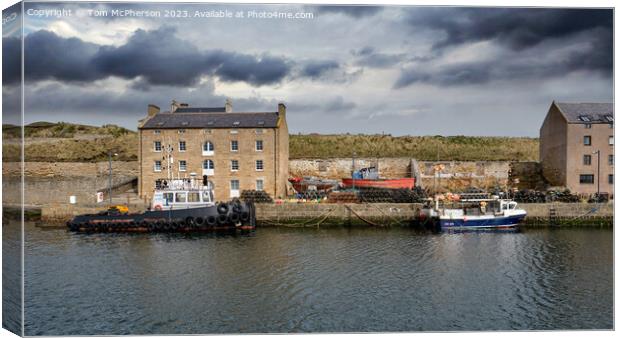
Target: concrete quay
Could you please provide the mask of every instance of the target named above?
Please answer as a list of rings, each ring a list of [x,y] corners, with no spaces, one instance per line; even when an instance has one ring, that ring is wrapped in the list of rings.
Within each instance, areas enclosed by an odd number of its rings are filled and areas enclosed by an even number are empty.
[[[387,203],[343,204],[313,203],[284,203],[280,204],[256,204],[257,225],[263,226],[310,227],[341,226],[374,226],[378,227],[409,226],[421,204],[414,203],[408,204]],[[524,226],[576,226],[609,227],[613,225],[613,203],[596,204],[576,203],[542,203],[540,204],[518,204],[529,213],[524,222]],[[101,211],[105,208],[101,206],[79,206],[58,204],[41,207],[41,223],[63,223],[76,215]],[[144,205],[130,205],[129,209],[133,211],[139,211],[143,209]]]

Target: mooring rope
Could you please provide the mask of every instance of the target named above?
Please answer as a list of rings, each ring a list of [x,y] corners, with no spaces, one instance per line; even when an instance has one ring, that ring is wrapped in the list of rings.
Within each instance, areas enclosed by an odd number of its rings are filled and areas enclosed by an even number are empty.
[[[346,209],[347,209],[351,212],[357,217],[361,220],[371,225],[379,227],[383,227],[380,225],[375,223],[364,218],[349,207],[350,206],[344,205]]]
[[[311,219],[307,220],[303,222],[295,223],[286,223],[274,222],[265,220],[259,221],[268,225],[277,226],[292,227],[296,228],[303,227],[319,227],[335,209],[336,208],[331,208],[324,212],[323,214]],[[319,222],[313,223],[312,222],[318,221]]]
[[[389,215],[379,208],[374,205],[375,204],[370,203],[366,203],[366,205],[370,205],[377,210],[382,214],[398,224],[398,225],[402,225],[406,224],[401,221],[397,219],[390,215]]]

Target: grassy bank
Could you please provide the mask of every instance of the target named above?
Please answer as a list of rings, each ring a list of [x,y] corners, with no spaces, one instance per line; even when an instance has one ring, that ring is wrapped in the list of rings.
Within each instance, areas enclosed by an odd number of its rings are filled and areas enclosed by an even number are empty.
[[[536,161],[538,157],[538,138],[443,136],[409,136],[395,137],[388,135],[327,135],[311,134],[309,135],[290,135],[290,159],[303,158],[324,158],[351,157],[354,151],[357,157],[409,157],[421,160],[499,161]],[[26,138],[25,148],[27,161],[58,162],[93,162],[106,160],[108,150],[112,149],[119,154],[117,159],[126,161],[137,160],[138,140],[137,133],[114,125],[108,125],[100,127],[60,123],[39,122],[26,126],[24,131]],[[19,161],[19,144],[10,141],[20,135],[19,127],[3,124],[3,157],[5,161]]]
[[[290,158],[316,158],[351,157],[354,150],[357,157],[411,157],[420,160],[450,160],[473,161],[534,161],[538,160],[538,138],[496,137],[438,136],[409,136],[395,137],[384,135],[290,135]]]

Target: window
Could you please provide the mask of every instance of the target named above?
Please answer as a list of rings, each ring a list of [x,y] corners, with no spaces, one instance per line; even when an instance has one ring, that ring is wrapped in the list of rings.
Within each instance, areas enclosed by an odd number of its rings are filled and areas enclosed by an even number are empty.
[[[163,196],[166,203],[165,205],[169,205],[169,203],[173,203],[174,202],[173,197],[174,199],[174,196],[172,192],[168,192],[170,193],[163,193]]]
[[[186,171],[187,169],[187,161],[183,160],[180,160],[179,163],[179,171]]]
[[[154,141],[154,151],[157,152],[161,152],[162,150],[162,146],[161,141]]]
[[[238,171],[239,169],[239,164],[238,160],[231,160],[231,171]]]
[[[230,183],[230,198],[239,197],[239,191],[240,187],[239,180],[231,180]]]
[[[614,177],[613,179],[614,175],[613,174],[609,174],[608,177],[608,183],[610,184],[614,184]]]
[[[585,126],[585,129],[591,129],[592,128],[592,124],[588,123],[583,125]]]
[[[593,184],[594,182],[594,175],[590,174],[586,174],[584,175],[580,175],[579,178],[580,180],[580,184]]]
[[[187,192],[178,192],[176,193],[175,194],[175,201],[178,203],[185,203],[187,200]]]
[[[583,137],[583,144],[586,146],[590,146],[591,144],[591,136],[587,135]]]
[[[256,140],[255,147],[256,151],[263,151],[263,141],[261,140]]]
[[[614,155],[608,155],[608,164],[610,165],[614,165]]]
[[[238,134],[238,130],[236,129],[231,129],[230,132],[230,134]]]
[[[238,141],[236,140],[232,140],[231,143],[231,151],[238,151]]]
[[[583,165],[591,165],[591,155],[583,155]]]
[[[212,129],[204,129],[204,133],[207,134],[212,134]]]
[[[189,192],[188,195],[188,202],[193,203],[201,202],[200,201],[200,193],[198,192]]]
[[[257,179],[256,182],[256,190],[258,191],[262,191],[264,188],[264,180],[262,179]]]
[[[609,136],[609,137],[608,141],[609,145],[614,145],[614,138],[613,136]]]
[[[158,135],[162,132],[160,130],[154,130],[154,134]]]
[[[256,170],[259,171],[263,171],[264,169],[263,160],[256,160]]]
[[[186,142],[184,141],[179,141],[179,151],[181,152],[185,152],[186,150]]]
[[[206,152],[213,152],[214,150],[214,144],[212,142],[208,141],[206,141],[203,145],[203,151]]]
[[[259,128],[255,130],[255,133],[258,134],[263,134],[263,129],[261,128]]]
[[[160,161],[155,161],[154,164],[154,171],[157,172],[161,172],[162,168],[162,162]]]
[[[207,160],[203,161],[203,169],[214,169],[214,164],[213,160]]]
[[[184,134],[185,133],[185,129],[179,129],[178,132],[180,134]]]

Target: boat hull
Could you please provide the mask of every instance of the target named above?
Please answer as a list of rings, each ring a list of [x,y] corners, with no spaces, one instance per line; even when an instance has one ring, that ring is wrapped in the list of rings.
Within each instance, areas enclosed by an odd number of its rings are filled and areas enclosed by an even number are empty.
[[[224,230],[250,230],[255,228],[256,221],[254,205],[250,203],[223,203],[216,206],[171,210],[162,210],[148,211],[138,214],[90,214],[77,216],[67,223],[69,230],[77,232],[202,232]]]
[[[384,179],[361,179],[343,178],[342,183],[345,188],[350,188],[354,186],[360,188],[366,188],[364,187],[373,188],[401,189],[413,189],[415,185],[415,178]]]
[[[488,229],[511,228],[515,227],[525,218],[525,214],[487,218],[458,218],[452,219],[440,217],[439,222],[441,229]]]

